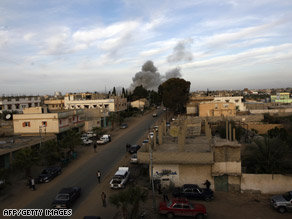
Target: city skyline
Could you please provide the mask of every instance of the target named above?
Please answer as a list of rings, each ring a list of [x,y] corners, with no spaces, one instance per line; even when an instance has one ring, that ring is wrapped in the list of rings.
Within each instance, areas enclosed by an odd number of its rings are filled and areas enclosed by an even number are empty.
[[[100,0],[96,1],[88,0],[83,1],[69,0],[58,1],[54,0],[44,1],[22,0],[24,1],[0,1],[0,94],[51,94],[56,91],[67,92],[98,91],[110,90],[114,87],[130,88],[136,73],[140,71],[143,64],[149,60],[153,61],[161,81],[165,80],[166,73],[174,69],[178,70],[182,78],[191,82],[191,91],[200,90],[224,90],[250,88],[270,88],[291,87],[292,29],[292,2],[269,0],[254,1],[250,0],[244,1],[231,0],[165,1]]]

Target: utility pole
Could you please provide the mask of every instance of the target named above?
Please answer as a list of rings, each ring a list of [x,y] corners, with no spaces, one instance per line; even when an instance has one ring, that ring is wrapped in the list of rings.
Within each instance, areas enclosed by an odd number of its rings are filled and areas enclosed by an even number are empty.
[[[153,209],[156,210],[156,205],[155,194],[154,187],[153,172],[153,164],[152,149],[152,142],[151,140],[150,147],[150,161],[151,179],[152,193],[153,205]]]

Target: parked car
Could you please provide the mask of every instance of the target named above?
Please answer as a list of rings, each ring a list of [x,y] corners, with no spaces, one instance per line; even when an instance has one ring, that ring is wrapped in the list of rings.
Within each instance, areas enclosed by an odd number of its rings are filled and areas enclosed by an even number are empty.
[[[46,183],[51,181],[52,179],[61,174],[61,167],[59,166],[52,166],[54,167],[49,167],[44,169],[39,176],[35,179],[36,183]]]
[[[149,132],[150,139],[151,138],[153,138],[154,134],[154,132]]]
[[[81,192],[81,188],[77,186],[75,187],[70,187],[61,189],[61,190],[58,194],[54,200],[51,205],[52,208],[70,208],[75,201],[80,197]]]
[[[271,197],[271,205],[281,213],[284,213],[289,210],[292,210],[292,191],[289,191],[282,195],[278,195]]]
[[[153,117],[157,117],[157,113],[153,113],[152,115]]]
[[[134,154],[131,156],[130,163],[134,164],[138,163],[138,159],[137,154]]]
[[[149,141],[150,140],[147,139],[143,140],[142,145],[142,146],[146,145]]]
[[[124,188],[129,179],[130,174],[129,167],[119,167],[118,171],[115,174],[110,182],[110,184],[111,188],[115,189]]]
[[[172,218],[175,216],[183,216],[194,217],[197,219],[201,219],[205,217],[203,216],[207,216],[206,207],[202,204],[192,203],[190,202],[186,199],[172,199],[171,201],[167,202],[161,202],[159,205],[159,213],[162,214],[167,215],[168,218]]]
[[[128,152],[131,154],[133,154],[137,153],[137,151],[142,147],[139,145],[131,145]]]
[[[214,199],[214,195],[212,190],[211,189],[201,188],[198,185],[194,184],[185,184],[181,187],[177,187],[173,189],[172,195],[175,197],[182,197],[190,199],[201,199],[207,201]]]
[[[93,141],[89,139],[86,139],[82,141],[84,145],[89,145],[93,143]]]
[[[128,128],[128,126],[125,122],[124,124],[121,124],[120,128],[123,129]]]
[[[99,144],[105,144],[111,141],[111,136],[107,134],[103,135],[99,140],[98,139],[96,143]]]
[[[96,133],[92,132],[94,131],[90,131],[86,133],[87,137],[92,138],[92,137],[96,137]]]

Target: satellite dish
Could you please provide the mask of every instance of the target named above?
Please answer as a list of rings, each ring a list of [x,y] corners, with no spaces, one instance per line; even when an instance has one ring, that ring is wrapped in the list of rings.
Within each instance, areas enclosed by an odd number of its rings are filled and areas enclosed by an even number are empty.
[[[12,117],[11,114],[7,114],[5,118],[6,118],[6,120],[12,119],[10,118]]]

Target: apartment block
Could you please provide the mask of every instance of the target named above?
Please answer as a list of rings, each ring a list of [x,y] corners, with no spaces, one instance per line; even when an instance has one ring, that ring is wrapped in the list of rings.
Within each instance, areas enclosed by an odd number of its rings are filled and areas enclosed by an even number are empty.
[[[23,109],[31,107],[36,107],[41,106],[41,103],[42,101],[40,96],[3,96],[1,97],[0,98],[0,113],[2,113],[4,111],[11,111],[9,112],[15,111],[19,113],[23,111]]]

